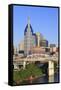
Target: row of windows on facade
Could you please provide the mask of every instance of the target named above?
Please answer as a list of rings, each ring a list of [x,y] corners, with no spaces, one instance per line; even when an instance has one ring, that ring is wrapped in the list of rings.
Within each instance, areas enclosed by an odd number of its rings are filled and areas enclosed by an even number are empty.
[[[29,39],[25,40],[24,45],[25,46],[30,46],[30,44],[37,46],[39,45],[37,43],[39,42],[35,40],[31,40],[31,42],[29,41],[27,40]],[[44,41],[40,41],[40,46],[48,47],[48,41],[46,40]],[[27,43],[27,41],[28,41],[28,42]]]

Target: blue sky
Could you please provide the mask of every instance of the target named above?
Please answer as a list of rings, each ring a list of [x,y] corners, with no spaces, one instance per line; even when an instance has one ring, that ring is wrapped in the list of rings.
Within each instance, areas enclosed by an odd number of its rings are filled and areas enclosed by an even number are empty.
[[[55,43],[57,46],[58,42],[58,8],[52,8],[48,7],[50,8],[44,7],[36,7],[22,6],[15,6],[14,4],[13,13],[13,36],[14,46],[18,46],[18,45],[21,41],[22,40],[24,39],[24,31],[27,24],[28,15],[30,18],[30,22],[32,26],[33,30],[34,33],[38,32],[42,33],[42,34],[49,42],[50,43]]]

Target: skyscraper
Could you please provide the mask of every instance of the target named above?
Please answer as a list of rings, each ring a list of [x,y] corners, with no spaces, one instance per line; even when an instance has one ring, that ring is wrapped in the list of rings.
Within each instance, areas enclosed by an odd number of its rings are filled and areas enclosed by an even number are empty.
[[[41,40],[40,45],[40,46],[44,47],[48,47],[48,41],[44,39],[45,40]]]
[[[32,27],[30,23],[30,18],[28,16],[28,24],[26,26],[24,33],[24,53],[26,56],[31,53],[31,49],[33,45],[32,42],[33,38],[32,34],[33,36],[33,31]]]
[[[40,33],[38,32],[36,33],[37,39],[37,46],[40,47],[40,38],[41,40]]]
[[[32,36],[33,37],[32,42],[33,47],[36,47],[37,43],[37,38],[35,33],[33,33]]]
[[[33,33],[33,31],[32,27],[30,23],[30,18],[28,16],[28,22],[25,28],[24,35],[24,52],[25,56],[26,56],[32,53],[33,48],[38,47],[47,47],[48,45],[48,41],[44,39],[44,36],[39,32],[35,33],[37,34]]]

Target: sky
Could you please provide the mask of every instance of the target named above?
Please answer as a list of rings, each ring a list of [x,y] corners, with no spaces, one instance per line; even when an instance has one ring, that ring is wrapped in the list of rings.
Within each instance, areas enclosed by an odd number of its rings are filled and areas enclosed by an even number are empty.
[[[39,32],[44,36],[44,38],[48,40],[49,44],[52,43],[58,45],[58,8],[44,7],[38,7],[24,6],[15,6],[14,4],[13,9],[13,36],[14,46],[17,47],[20,42],[24,39],[24,31],[26,26],[28,22],[28,17],[30,17],[30,24],[32,25],[33,31],[34,33]]]

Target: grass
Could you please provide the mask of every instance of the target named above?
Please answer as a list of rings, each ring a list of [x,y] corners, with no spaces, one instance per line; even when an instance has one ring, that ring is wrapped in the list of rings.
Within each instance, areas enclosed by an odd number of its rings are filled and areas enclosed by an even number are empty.
[[[22,80],[22,81],[31,76],[32,74],[33,77],[37,76],[38,77],[42,75],[43,74],[42,69],[41,69],[34,64],[29,64],[25,67],[27,68],[23,70],[22,68],[20,71],[14,71],[13,76],[14,81]]]

